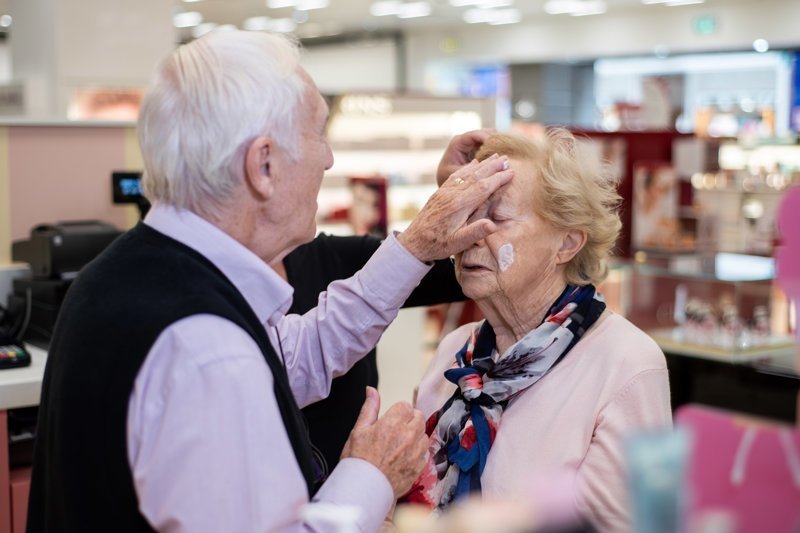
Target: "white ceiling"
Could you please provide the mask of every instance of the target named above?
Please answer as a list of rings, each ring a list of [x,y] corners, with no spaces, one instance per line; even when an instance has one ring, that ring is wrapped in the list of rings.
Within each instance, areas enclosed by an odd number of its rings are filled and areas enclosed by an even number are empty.
[[[298,25],[295,33],[302,38],[329,34],[383,30],[399,30],[428,29],[456,26],[468,26],[461,18],[468,7],[453,7],[448,0],[427,0],[432,6],[431,16],[409,19],[400,19],[394,16],[375,17],[370,14],[371,0],[329,0],[330,4],[326,8],[307,11],[308,21]],[[299,14],[292,8],[268,8],[265,0],[203,0],[192,2],[176,0],[176,11],[197,11],[201,13],[204,21],[219,24],[232,24],[242,28],[243,21],[249,17],[264,16],[272,18],[290,18]],[[670,7],[663,5],[645,5],[639,0],[605,0],[608,8],[606,13],[595,17],[609,17],[632,10],[652,12],[654,18],[666,10],[684,9],[680,7]],[[522,11],[523,21],[546,17],[565,17],[569,15],[547,15],[542,8],[546,0],[514,0],[514,7]],[[707,7],[744,3],[754,3],[758,0],[706,0]],[[190,36],[190,30],[180,30],[184,39]]]

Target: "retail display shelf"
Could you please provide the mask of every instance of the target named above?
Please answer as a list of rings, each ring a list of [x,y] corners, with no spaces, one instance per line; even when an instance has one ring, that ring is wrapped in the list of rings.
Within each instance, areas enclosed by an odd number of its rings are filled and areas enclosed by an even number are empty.
[[[760,363],[766,360],[771,361],[775,358],[777,365],[787,371],[791,368],[789,361],[796,351],[796,343],[791,336],[773,335],[757,346],[741,347],[728,347],[716,345],[695,343],[686,341],[683,327],[650,329],[648,333],[662,349],[666,353],[735,364],[743,364]]]

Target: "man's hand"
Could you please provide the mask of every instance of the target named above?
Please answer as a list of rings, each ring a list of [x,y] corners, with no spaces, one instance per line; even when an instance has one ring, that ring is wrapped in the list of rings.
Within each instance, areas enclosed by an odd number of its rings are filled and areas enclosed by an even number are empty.
[[[513,176],[513,171],[508,168],[508,158],[495,155],[481,162],[472,161],[454,172],[431,197],[407,230],[398,236],[400,243],[418,259],[424,262],[445,258],[464,250],[476,242],[495,232],[497,228],[493,222],[487,219],[478,219],[466,225],[471,214],[498,189],[509,182]]]
[[[396,499],[406,493],[417,479],[423,470],[428,443],[422,414],[404,402],[396,403],[379,419],[380,400],[377,390],[367,386],[367,396],[358,419],[342,452],[341,458],[353,457],[362,459],[374,465],[388,478]]]
[[[475,155],[480,147],[496,130],[487,128],[472,131],[456,136],[450,141],[440,162],[437,171],[437,184],[440,186],[454,173],[460,168],[466,165],[474,159]]]

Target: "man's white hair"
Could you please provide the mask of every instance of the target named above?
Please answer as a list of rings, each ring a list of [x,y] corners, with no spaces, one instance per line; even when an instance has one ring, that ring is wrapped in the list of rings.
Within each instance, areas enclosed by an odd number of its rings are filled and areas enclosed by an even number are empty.
[[[216,30],[188,44],[181,46],[160,64],[153,81],[142,102],[138,122],[138,138],[144,161],[143,185],[146,196],[152,201],[160,201],[204,215],[218,215],[237,184],[242,183],[244,172],[244,156],[249,145],[257,136],[268,135],[291,155],[296,153],[295,111],[307,86],[299,71],[299,50],[296,42],[282,35],[232,30]]]

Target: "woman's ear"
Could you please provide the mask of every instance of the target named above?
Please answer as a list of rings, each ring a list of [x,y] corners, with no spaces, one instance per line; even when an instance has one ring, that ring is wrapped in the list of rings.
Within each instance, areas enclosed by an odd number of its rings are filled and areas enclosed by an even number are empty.
[[[262,136],[253,140],[247,148],[245,159],[245,180],[251,190],[264,199],[268,199],[272,196],[274,189],[274,176],[272,176],[270,168],[270,160],[272,152],[272,142],[270,138]]]
[[[563,235],[561,246],[556,256],[557,264],[563,264],[569,262],[584,246],[586,244],[587,238],[586,232],[582,230],[567,230]]]

